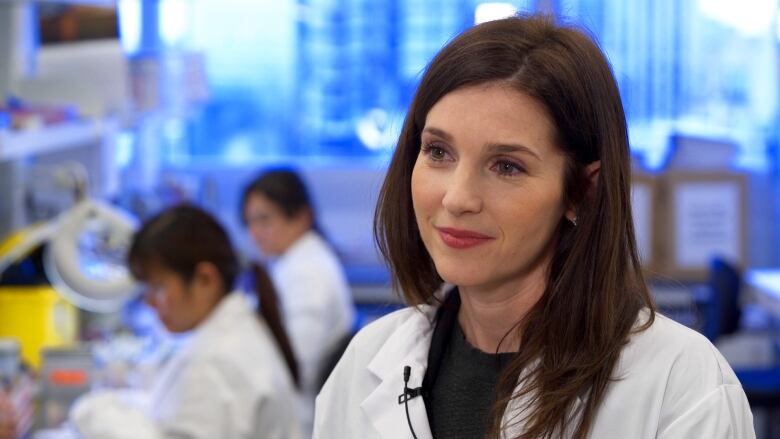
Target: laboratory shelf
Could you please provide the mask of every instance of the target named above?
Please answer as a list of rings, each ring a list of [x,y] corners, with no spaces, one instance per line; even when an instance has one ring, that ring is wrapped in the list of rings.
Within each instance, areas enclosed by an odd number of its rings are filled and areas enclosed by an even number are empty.
[[[105,131],[103,121],[82,121],[66,122],[48,126],[42,128],[22,131],[6,130],[0,130],[0,161],[5,161],[25,158],[30,156],[96,143],[102,141]]]

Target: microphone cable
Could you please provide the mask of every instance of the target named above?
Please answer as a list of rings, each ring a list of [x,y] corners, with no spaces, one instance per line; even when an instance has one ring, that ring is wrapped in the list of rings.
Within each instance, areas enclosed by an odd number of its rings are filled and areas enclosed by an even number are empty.
[[[403,376],[404,378],[404,392],[399,399],[403,398],[408,425],[414,439],[417,439],[410,417],[409,412],[408,404],[408,400],[414,397],[419,395],[420,389],[409,389],[408,384],[410,377],[410,373],[411,369],[410,366],[404,366]]]

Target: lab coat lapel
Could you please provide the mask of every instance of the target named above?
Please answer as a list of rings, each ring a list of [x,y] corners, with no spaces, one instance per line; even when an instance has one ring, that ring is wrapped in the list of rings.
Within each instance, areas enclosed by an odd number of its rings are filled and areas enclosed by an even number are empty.
[[[372,373],[380,379],[380,383],[361,404],[362,409],[376,430],[385,439],[412,438],[404,404],[398,404],[398,398],[404,391],[403,371],[404,366],[409,366],[411,370],[408,388],[416,388],[421,386],[427,365],[427,359],[433,328],[432,322],[435,315],[435,307],[424,306],[396,330],[377,353],[367,367]],[[418,439],[432,439],[423,398],[419,396],[408,400],[409,416],[416,435]]]
[[[509,402],[508,406],[503,415],[502,420],[502,425],[505,426],[501,434],[501,439],[517,438],[526,432],[526,424],[525,419],[529,414],[533,398],[531,395],[525,395]],[[582,398],[578,396],[573,403],[569,413],[574,415],[574,420],[567,425],[566,433],[560,437],[574,437],[574,432],[578,422],[580,413],[583,407],[583,402]],[[518,380],[518,385],[515,389],[515,393],[519,393],[522,381],[522,377],[525,375],[525,371]],[[538,367],[538,361],[537,361],[530,367]]]

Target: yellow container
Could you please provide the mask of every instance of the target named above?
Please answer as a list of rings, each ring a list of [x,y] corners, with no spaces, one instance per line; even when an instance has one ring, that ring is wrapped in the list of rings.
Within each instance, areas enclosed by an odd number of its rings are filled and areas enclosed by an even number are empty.
[[[41,363],[40,353],[42,348],[67,346],[75,343],[77,337],[78,323],[78,312],[75,307],[65,300],[50,286],[0,286],[0,337],[8,337],[15,338],[21,343],[23,360],[37,370]]]

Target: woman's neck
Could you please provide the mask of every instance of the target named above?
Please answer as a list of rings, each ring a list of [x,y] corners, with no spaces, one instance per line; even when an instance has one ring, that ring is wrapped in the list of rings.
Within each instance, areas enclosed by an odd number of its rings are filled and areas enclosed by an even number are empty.
[[[471,345],[484,352],[491,353],[516,352],[520,345],[520,331],[517,325],[540,299],[544,293],[546,284],[546,277],[541,273],[518,282],[507,283],[497,288],[459,287],[461,303],[458,319],[466,339]]]
[[[290,232],[285,244],[284,249],[281,253],[281,255],[288,254],[292,248],[302,240],[309,232],[313,230],[311,227],[304,227],[300,225],[293,225],[290,230]]]

